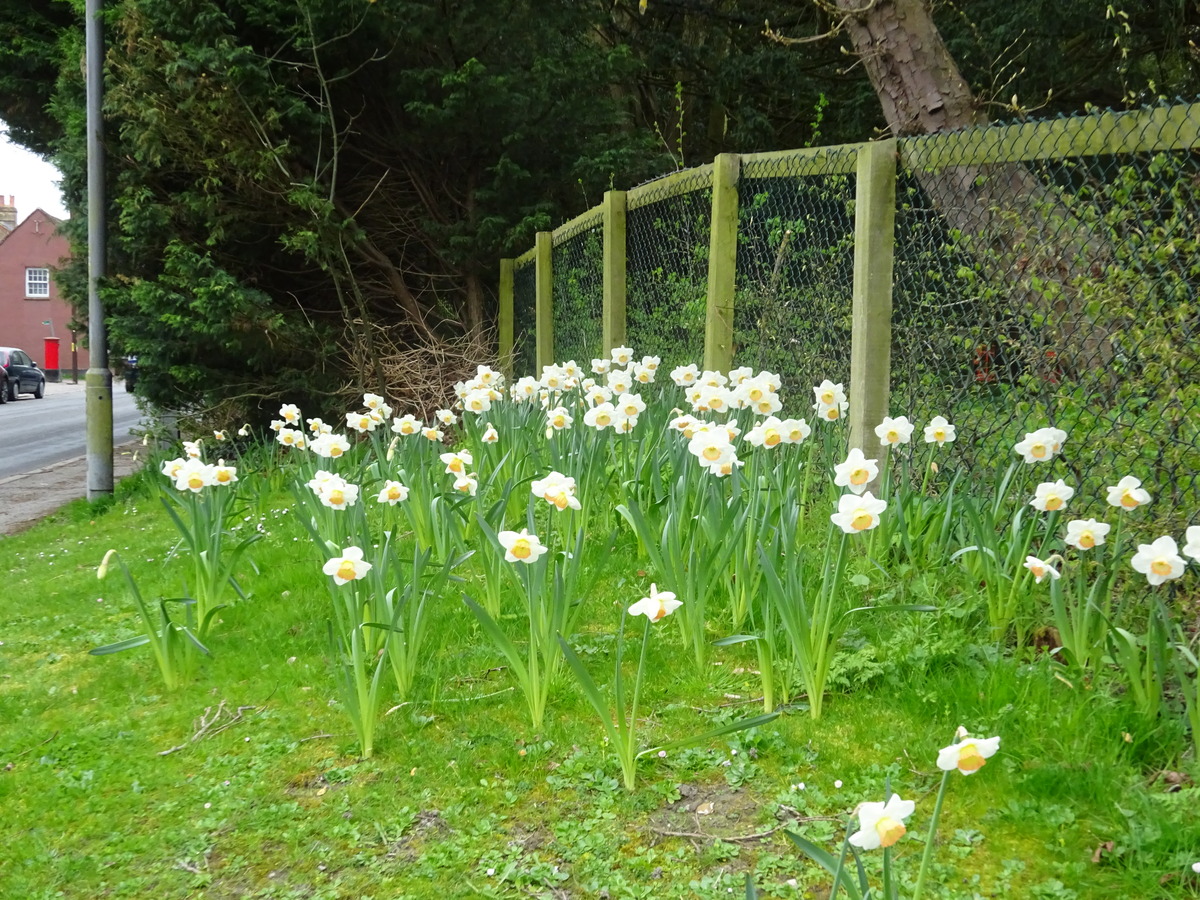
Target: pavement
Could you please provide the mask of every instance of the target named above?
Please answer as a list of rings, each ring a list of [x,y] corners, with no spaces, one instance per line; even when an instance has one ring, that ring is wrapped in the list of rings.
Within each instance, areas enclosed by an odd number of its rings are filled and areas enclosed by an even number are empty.
[[[87,456],[80,456],[0,480],[0,535],[14,534],[33,526],[68,503],[87,496]],[[114,482],[137,471],[146,452],[138,440],[114,447],[113,466]],[[46,397],[72,393],[86,393],[86,388],[82,376],[77,385],[70,382],[46,383]],[[118,380],[114,385],[114,390],[124,390],[123,385]]]

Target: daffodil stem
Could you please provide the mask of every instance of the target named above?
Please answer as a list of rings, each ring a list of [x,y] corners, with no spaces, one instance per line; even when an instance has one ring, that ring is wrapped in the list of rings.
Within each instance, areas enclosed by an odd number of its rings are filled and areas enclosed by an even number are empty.
[[[626,791],[633,792],[635,786],[636,766],[637,757],[636,744],[637,713],[652,625],[651,619],[647,617],[644,626],[642,644],[629,713],[629,723],[625,733],[626,747],[621,748],[623,755],[623,772]],[[618,710],[618,715],[624,715],[624,710]]]
[[[921,864],[911,900],[920,900],[932,858],[935,838],[944,800],[952,770],[944,772],[941,784],[937,795],[933,812],[927,831],[925,846],[922,856]]]

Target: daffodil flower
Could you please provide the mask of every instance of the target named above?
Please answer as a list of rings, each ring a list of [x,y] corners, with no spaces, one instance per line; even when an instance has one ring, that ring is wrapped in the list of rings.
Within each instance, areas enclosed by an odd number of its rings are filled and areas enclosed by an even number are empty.
[[[490,423],[488,423],[481,439],[485,443],[495,443],[499,441],[499,435],[494,426]]]
[[[215,476],[213,468],[197,459],[188,459],[179,469],[175,476],[175,486],[177,490],[199,493],[206,487],[211,486],[215,483]]]
[[[629,606],[628,613],[633,616],[644,615],[652,622],[657,622],[673,612],[682,605],[682,601],[677,600],[675,593],[667,591],[657,591],[656,584],[652,583],[650,589],[650,595]]]
[[[342,552],[341,556],[329,559],[323,567],[324,574],[332,576],[336,585],[343,585],[352,581],[363,578],[372,569],[372,564],[363,560],[364,553],[361,548],[354,546],[347,546]]]
[[[541,544],[537,536],[528,534],[527,529],[523,529],[519,532],[511,531],[502,531],[497,534],[497,540],[505,551],[505,560],[509,562],[520,562],[531,564],[537,561],[540,556],[548,552],[548,548]]]
[[[915,809],[915,802],[902,800],[898,794],[894,794],[885,802],[867,802],[860,804],[857,812],[860,830],[849,837],[849,844],[867,850],[892,847],[906,832],[904,820],[912,814]]]
[[[1068,545],[1080,550],[1088,550],[1105,543],[1111,526],[1092,518],[1084,520],[1073,520],[1068,523],[1064,542]]]
[[[612,403],[606,401],[598,404],[584,414],[583,420],[586,425],[600,431],[607,427],[611,427],[615,421],[616,412]]]
[[[939,415],[934,417],[924,429],[924,439],[926,443],[936,443],[940,445],[954,441],[956,437],[956,431],[955,426],[949,423],[944,417]]]
[[[612,349],[610,355],[613,364],[619,366],[627,366],[631,362],[634,351],[630,347],[620,346]]]
[[[339,458],[350,450],[350,445],[345,436],[331,433],[322,433],[315,438],[309,446],[311,452],[324,458]]]
[[[770,416],[756,425],[747,433],[745,438],[746,442],[754,446],[761,446],[769,448],[775,448],[785,441],[783,423],[776,417]]]
[[[443,439],[444,435],[442,431],[435,427],[423,428],[421,434],[428,440],[435,442],[439,442]]]
[[[1107,502],[1114,507],[1131,510],[1151,502],[1151,495],[1141,486],[1142,482],[1134,476],[1123,476],[1116,485],[1107,487]]]
[[[576,483],[575,478],[552,471],[546,478],[535,480],[531,483],[531,491],[533,495],[552,504],[560,511],[568,508],[581,509],[580,501],[575,497]]]
[[[380,503],[386,503],[393,506],[407,499],[410,490],[404,485],[398,481],[392,480],[386,480],[376,499]]]
[[[477,495],[478,487],[478,481],[476,473],[463,473],[458,476],[455,481],[453,486],[456,491],[468,494],[473,497]]]
[[[216,441],[220,441],[222,442],[226,440],[226,436],[224,431],[220,430],[214,430],[213,434]]]
[[[814,408],[838,406],[844,405],[847,401],[842,382],[836,384],[825,378],[822,383],[813,388],[816,402]]]
[[[968,737],[939,751],[936,766],[947,773],[956,769],[964,775],[972,774],[984,766],[987,759],[995,755],[1000,745],[1000,736],[984,739]]]
[[[697,364],[691,364],[686,366],[678,366],[672,370],[670,377],[675,384],[680,387],[686,387],[695,383],[698,379],[700,374]]]
[[[1014,446],[1014,452],[1020,455],[1026,463],[1031,465],[1043,461],[1048,461],[1060,452],[1067,435],[1065,431],[1051,427],[1046,427],[1026,434],[1025,439]]]
[[[619,395],[629,392],[633,383],[631,375],[627,372],[623,370],[612,370],[606,374],[606,383],[608,387],[614,394]]]
[[[298,424],[301,420],[301,414],[299,408],[294,404],[284,404],[280,409],[278,414],[283,421],[288,424]]]
[[[1034,575],[1036,583],[1041,583],[1044,579],[1048,577],[1052,580],[1056,580],[1061,577],[1061,573],[1057,570],[1048,562],[1031,555],[1027,556],[1023,566],[1027,569]]]
[[[867,484],[878,476],[879,470],[876,459],[866,459],[862,451],[857,448],[852,448],[845,461],[835,466],[835,485],[845,487],[857,494],[863,493],[866,489]]]
[[[223,459],[219,459],[217,464],[213,467],[213,481],[214,485],[230,485],[238,480],[236,467],[226,465]]]
[[[1162,536],[1150,544],[1139,544],[1137,553],[1132,557],[1131,564],[1135,571],[1145,575],[1150,585],[1155,586],[1182,576],[1186,565],[1184,559],[1179,555],[1176,541],[1171,536]]]
[[[474,462],[473,458],[471,453],[467,450],[456,452],[448,452],[440,454],[439,459],[446,467],[445,472],[448,474],[460,475],[466,472]]]
[[[813,407],[818,417],[826,421],[836,421],[842,418],[848,408],[848,401],[841,401],[840,403],[829,405],[814,403]]]
[[[881,423],[874,430],[876,435],[880,440],[882,444],[890,445],[905,444],[909,443],[915,426],[904,416],[894,417],[885,417]]]
[[[421,432],[423,425],[421,421],[411,414],[406,414],[405,416],[393,419],[391,430],[396,433],[402,435],[412,435]]]
[[[1040,511],[1047,512],[1062,510],[1070,499],[1074,496],[1075,490],[1060,479],[1054,482],[1045,482],[1038,485],[1033,498],[1029,501],[1029,505]]]
[[[348,413],[345,415],[347,427],[361,433],[373,432],[378,425],[378,421],[368,413]]]
[[[792,418],[782,420],[780,428],[784,435],[784,439],[787,443],[796,444],[801,443],[811,435],[811,428],[803,418],[798,419]]]
[[[1200,561],[1200,525],[1188,527],[1185,533],[1185,545],[1183,548],[1182,553],[1196,561]]]
[[[565,407],[560,406],[548,411],[547,416],[547,427],[559,431],[569,429],[573,423],[573,418]]]
[[[879,525],[881,513],[887,509],[887,502],[881,499],[876,499],[870,491],[860,495],[846,494],[839,499],[839,508],[837,513],[831,514],[830,520],[848,534],[852,534],[875,528]]]
[[[489,389],[485,388],[480,390],[473,390],[467,393],[463,398],[463,406],[464,410],[478,415],[490,411],[491,407],[491,393]]]

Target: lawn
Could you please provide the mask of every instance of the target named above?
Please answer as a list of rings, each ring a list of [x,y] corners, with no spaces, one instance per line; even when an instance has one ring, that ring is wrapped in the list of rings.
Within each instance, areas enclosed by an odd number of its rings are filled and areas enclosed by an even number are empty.
[[[1187,692],[1196,675],[1178,655],[1140,669],[1120,654],[1122,630],[1149,653],[1195,634],[1196,564],[1180,579],[1153,589],[1121,559],[1089,569],[1059,539],[1067,517],[1014,516],[1044,472],[1018,462],[1005,505],[989,523],[999,558],[1025,547],[1058,553],[1067,600],[1084,580],[1115,573],[1109,616],[1086,663],[1064,651],[1048,588],[1019,568],[1002,585],[1016,612],[997,621],[999,559],[962,549],[978,538],[951,471],[925,475],[932,448],[916,442],[871,481],[890,504],[864,532],[846,536],[829,522],[844,494],[831,469],[847,455],[840,423],[815,422],[805,442],[774,448],[745,441],[757,418],[739,411],[742,469],[722,478],[704,470],[669,424],[681,399],[662,373],[631,435],[585,426],[588,399],[564,391],[573,426],[557,430],[537,403],[497,402],[478,417],[446,426],[440,443],[387,430],[348,432],[349,451],[332,459],[271,443],[202,441],[198,453],[238,465],[236,484],[178,491],[159,469],[174,447],[100,506],[77,502],[23,534],[0,539],[0,798],[7,813],[0,828],[0,896],[18,898],[382,898],[469,897],[675,898],[748,896],[827,898],[833,879],[788,836],[792,833],[838,857],[859,805],[898,794],[916,806],[887,856],[898,896],[912,898],[943,773],[936,761],[961,726],[978,738],[999,736],[999,751],[970,776],[950,772],[923,897],[1200,897],[1200,795]],[[785,619],[801,595],[814,616],[825,601],[835,613],[823,690],[813,691]],[[167,603],[177,685],[169,690],[148,644],[102,657],[88,651],[146,633],[124,566],[157,622],[158,598],[192,597],[200,604]],[[581,509],[558,508],[528,487],[553,469],[576,477]],[[534,566],[504,559],[504,534],[524,528],[551,548]],[[657,621],[626,613],[652,586],[676,593],[684,605]],[[354,541],[374,569],[341,585],[322,570]],[[362,491],[341,508],[323,501],[320,471],[334,471]],[[467,448],[475,493],[444,471],[440,453]],[[640,750],[629,791],[616,744],[626,736]],[[196,609],[215,610],[190,628],[210,654],[189,649],[179,628]],[[883,850],[857,852],[873,885],[882,879]],[[392,478],[410,493],[394,506],[376,498]],[[701,737],[768,711],[776,717],[755,727]],[[625,717],[646,638],[638,712]],[[547,701],[539,722],[530,694],[542,683]],[[593,699],[564,652],[596,683]],[[1153,645],[1158,605],[1165,637]],[[362,723],[374,723],[367,757]],[[105,579],[96,567],[115,548]]]

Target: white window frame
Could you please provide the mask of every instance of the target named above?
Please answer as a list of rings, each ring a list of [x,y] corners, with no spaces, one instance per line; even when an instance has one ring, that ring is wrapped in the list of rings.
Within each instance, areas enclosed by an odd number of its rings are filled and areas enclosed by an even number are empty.
[[[26,299],[50,299],[50,270],[45,267],[27,267],[25,271],[26,277]]]

